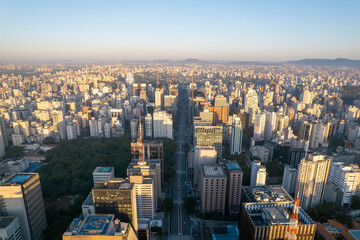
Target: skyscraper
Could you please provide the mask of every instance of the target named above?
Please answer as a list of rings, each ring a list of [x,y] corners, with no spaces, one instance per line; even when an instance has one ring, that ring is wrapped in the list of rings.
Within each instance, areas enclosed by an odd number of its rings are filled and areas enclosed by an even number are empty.
[[[290,165],[286,165],[284,168],[283,178],[282,183],[283,188],[289,193],[291,194],[295,193],[297,180],[297,169],[294,167]]]
[[[225,169],[227,177],[227,205],[230,206],[240,206],[241,200],[241,192],[242,186],[243,172],[240,167],[238,163],[232,162],[226,164],[226,168]]]
[[[3,181],[0,185],[0,210],[2,215],[12,216],[16,216],[19,220],[21,232],[24,240],[38,240],[42,239],[42,233],[47,226],[44,204],[39,177],[38,173],[19,173],[14,175]]]
[[[259,139],[264,138],[265,134],[266,116],[266,114],[262,113],[264,114],[257,114],[255,118],[254,129],[254,137],[255,139]]]
[[[114,178],[106,182],[100,182],[96,184],[92,190],[93,200],[95,207],[95,212],[98,214],[115,214],[115,217],[125,222],[131,222],[136,232],[138,228],[137,210],[136,207],[136,192],[134,187],[134,183],[130,183],[130,182],[121,178]]]
[[[166,111],[155,111],[153,114],[153,134],[154,138],[160,138],[164,137],[168,138],[173,139],[173,124],[172,115],[167,113]]]
[[[196,126],[195,124],[194,129],[194,138],[193,143],[194,141],[194,146],[215,146],[215,148],[217,152],[217,156],[220,157],[222,156],[223,133],[223,127],[221,126]]]
[[[225,213],[226,187],[227,181],[227,177],[224,170],[221,166],[207,165],[202,165],[200,175],[199,187],[200,193],[202,212],[206,212],[217,211],[223,214]]]
[[[242,149],[242,140],[243,130],[241,122],[239,117],[234,117],[234,118],[231,130],[231,135],[230,148],[231,154],[240,154]]]
[[[310,208],[315,207],[321,203],[322,203],[325,191],[325,186],[328,179],[331,163],[331,159],[327,158],[323,155],[319,154],[309,154],[308,158],[302,159],[299,165],[298,172],[298,180],[300,183],[300,205],[306,210]]]
[[[248,114],[249,112],[249,119],[250,123],[253,123],[255,118],[255,116],[258,111],[259,106],[258,105],[258,96],[256,91],[250,88],[250,89],[247,90],[245,98],[245,110]]]
[[[266,167],[261,165],[261,163],[259,160],[255,160],[252,162],[251,173],[250,186],[261,186],[266,184]]]
[[[265,130],[264,137],[267,138],[271,138],[274,131],[275,131],[276,127],[276,113],[274,112],[266,112],[265,115],[266,115]]]

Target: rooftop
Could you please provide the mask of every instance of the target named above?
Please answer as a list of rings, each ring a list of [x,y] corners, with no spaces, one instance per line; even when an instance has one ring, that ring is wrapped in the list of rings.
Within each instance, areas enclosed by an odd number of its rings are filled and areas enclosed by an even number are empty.
[[[109,229],[110,223],[113,221],[114,215],[89,215],[84,221],[84,222],[78,231],[79,236],[80,235],[106,235]]]
[[[248,199],[247,200],[246,202],[267,203],[276,203],[287,202],[291,202],[295,201],[293,199],[286,191],[281,185],[266,185],[262,186],[242,186],[244,194],[245,192],[244,196]]]
[[[360,240],[360,230],[350,230],[347,232],[349,232],[351,236],[353,236],[356,240]]]
[[[108,182],[97,182],[93,189],[121,189],[125,190],[127,189],[131,189],[135,186],[127,180],[125,180],[121,178],[112,178],[108,180]]]
[[[7,180],[6,183],[23,183],[27,181],[27,180],[33,176],[33,174],[16,174],[16,175]]]
[[[290,214],[287,210],[286,208],[278,206],[274,207],[265,207],[261,209],[263,215],[268,222],[272,225],[278,224],[282,224],[289,223],[290,221]]]
[[[114,168],[112,167],[96,167],[96,170],[95,168],[94,173],[108,173],[112,172]]]
[[[241,170],[241,169],[238,163],[230,162],[232,163],[226,163],[227,168],[231,170]]]
[[[239,237],[239,231],[237,227],[235,226],[228,225],[226,226],[214,226],[210,227],[210,229],[212,236],[213,240],[237,240]]]
[[[218,166],[208,165],[203,165],[204,178],[205,177],[226,177],[226,175],[222,167]]]

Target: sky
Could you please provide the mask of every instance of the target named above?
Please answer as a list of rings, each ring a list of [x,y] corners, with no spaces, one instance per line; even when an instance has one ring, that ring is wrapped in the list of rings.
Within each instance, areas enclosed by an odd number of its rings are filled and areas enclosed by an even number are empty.
[[[360,0],[250,0],[246,1],[238,0],[209,0],[203,1],[151,0],[85,0],[0,0],[0,61],[79,60],[104,60],[108,61],[127,60],[146,60],[195,58],[206,60],[275,61],[295,60],[306,58],[339,58],[360,59]]]

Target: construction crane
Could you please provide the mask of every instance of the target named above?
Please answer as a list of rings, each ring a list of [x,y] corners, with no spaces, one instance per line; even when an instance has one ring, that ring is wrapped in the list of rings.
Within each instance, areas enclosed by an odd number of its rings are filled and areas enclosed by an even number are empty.
[[[300,179],[301,181],[300,174],[301,174],[299,171],[298,182],[298,186],[295,200],[293,212],[291,216],[290,222],[287,228],[285,238],[287,240],[296,240],[297,238],[297,236],[299,224],[298,218],[299,214],[299,207],[300,197],[299,199],[300,193]]]

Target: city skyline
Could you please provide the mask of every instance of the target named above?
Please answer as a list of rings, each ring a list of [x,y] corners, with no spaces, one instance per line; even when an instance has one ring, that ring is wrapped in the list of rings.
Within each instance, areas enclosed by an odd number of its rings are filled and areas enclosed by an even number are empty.
[[[310,58],[339,58],[360,59],[359,33],[356,29],[360,22],[360,18],[356,11],[360,5],[357,1],[338,2],[334,1],[303,1],[299,3],[284,1],[271,2],[257,1],[252,3],[240,1],[228,1],[220,3],[213,1],[184,2],[142,1],[136,3],[111,1],[104,3],[78,1],[74,2],[67,1],[57,2],[37,1],[33,2],[19,1],[3,1],[0,11],[0,27],[4,36],[0,39],[0,61],[36,61],[59,60],[87,61],[93,59],[104,61],[175,59],[193,58],[207,60],[232,61],[283,61]]]

